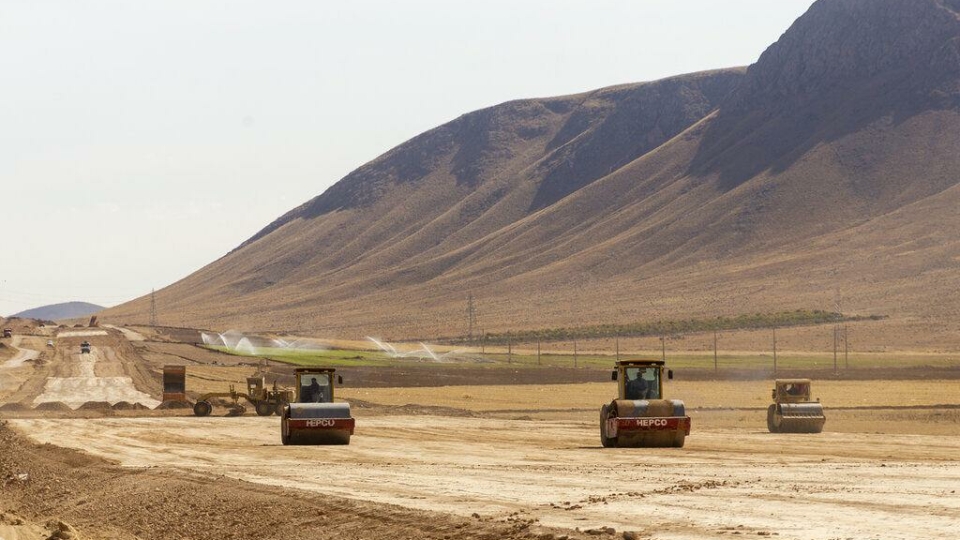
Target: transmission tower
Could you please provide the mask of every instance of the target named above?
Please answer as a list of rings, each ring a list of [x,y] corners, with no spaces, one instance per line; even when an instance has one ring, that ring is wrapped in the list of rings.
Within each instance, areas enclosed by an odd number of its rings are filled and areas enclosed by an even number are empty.
[[[468,300],[467,310],[468,326],[468,338],[471,343],[474,337],[474,329],[476,325],[477,319],[476,308],[473,295],[469,293]]]
[[[156,328],[157,324],[157,319],[156,302],[155,289],[152,289],[150,301],[150,325]]]

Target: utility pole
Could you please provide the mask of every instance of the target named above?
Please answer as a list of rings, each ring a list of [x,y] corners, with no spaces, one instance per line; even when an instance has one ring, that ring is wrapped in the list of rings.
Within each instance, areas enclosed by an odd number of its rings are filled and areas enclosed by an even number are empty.
[[[774,375],[776,376],[778,370],[777,361],[778,360],[777,355],[777,347],[776,330],[776,326],[773,329],[773,361]]]
[[[717,331],[714,329],[713,336],[714,362],[715,372],[718,372],[718,340]]]
[[[615,352],[616,360],[618,361],[620,360],[619,345],[619,334],[617,334],[615,340]]]
[[[838,351],[840,327],[839,324],[835,324],[834,329],[833,344],[834,348],[833,352],[834,356],[834,371],[838,372]],[[839,287],[836,289],[835,302],[835,311],[838,316],[842,318],[842,299]]]
[[[467,315],[468,319],[468,339],[470,343],[473,343],[474,332],[474,328],[476,324],[476,311],[473,294],[471,292],[468,297]]]
[[[838,358],[837,360],[838,352],[838,327],[834,325],[833,338],[833,348],[834,370],[835,374],[838,370]]]
[[[578,366],[578,357],[577,340],[575,336],[574,341],[574,367],[577,368]]]
[[[541,339],[538,335],[537,344],[537,362],[538,366],[541,365]]]
[[[845,369],[849,369],[848,345],[848,340],[847,327],[845,324],[843,327],[843,337],[844,349]]]
[[[157,317],[156,302],[155,289],[152,289],[150,301],[150,324],[153,328],[157,326]]]
[[[508,364],[512,363],[512,341],[509,337],[508,340]]]
[[[660,340],[661,340],[662,356],[662,361],[666,362],[665,361],[665,336],[661,335]]]

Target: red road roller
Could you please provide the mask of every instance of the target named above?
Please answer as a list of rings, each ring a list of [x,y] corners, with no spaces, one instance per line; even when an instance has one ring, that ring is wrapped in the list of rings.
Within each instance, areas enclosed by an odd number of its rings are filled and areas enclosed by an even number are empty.
[[[334,403],[335,382],[342,383],[342,377],[336,376],[334,368],[296,368],[294,374],[296,379],[294,400],[283,406],[281,417],[281,440],[284,445],[324,445],[349,444],[351,435],[354,433],[355,421],[351,416],[349,403]]]

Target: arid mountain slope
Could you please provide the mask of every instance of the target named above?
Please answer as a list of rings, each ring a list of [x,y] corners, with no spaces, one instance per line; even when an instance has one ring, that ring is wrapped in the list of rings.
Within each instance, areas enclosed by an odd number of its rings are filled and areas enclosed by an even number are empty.
[[[943,316],[959,312],[960,213],[956,212],[960,175],[960,11],[955,0],[820,0],[749,68],[702,73],[557,98],[516,101],[468,114],[415,138],[353,172],[323,194],[283,216],[233,252],[157,294],[165,322],[226,328],[285,329],[354,335],[432,336],[463,333],[467,294],[476,296],[485,330],[806,308],[830,308],[839,289],[846,311],[878,313],[906,319]],[[149,302],[143,298],[107,312],[116,321],[145,320]]]

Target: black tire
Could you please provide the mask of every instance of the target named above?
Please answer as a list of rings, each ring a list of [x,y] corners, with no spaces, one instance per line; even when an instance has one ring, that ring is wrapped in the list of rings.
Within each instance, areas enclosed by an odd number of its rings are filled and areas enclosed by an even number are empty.
[[[210,415],[212,411],[212,405],[207,401],[199,401],[194,405],[193,409],[195,416],[204,417]]]
[[[611,407],[608,405],[603,405],[600,414],[600,436],[602,447],[607,448],[614,447],[617,445],[617,441],[616,437],[607,437],[606,430],[606,421],[610,416],[610,411]]]
[[[287,403],[283,401],[281,401],[276,404],[275,411],[276,416],[282,416],[283,414],[283,410]]]
[[[776,423],[775,417],[776,413],[776,404],[772,404],[768,407],[767,414],[767,424],[769,432],[774,433],[778,433],[779,429]]]
[[[682,430],[675,435],[673,442],[673,447],[677,448],[681,448],[684,446],[686,434]]]
[[[258,416],[268,416],[274,413],[274,405],[267,401],[258,401],[255,405],[255,411]]]
[[[292,442],[291,437],[289,431],[289,425],[288,423],[289,417],[284,406],[277,409],[281,411],[281,441],[283,445],[290,445]]]

